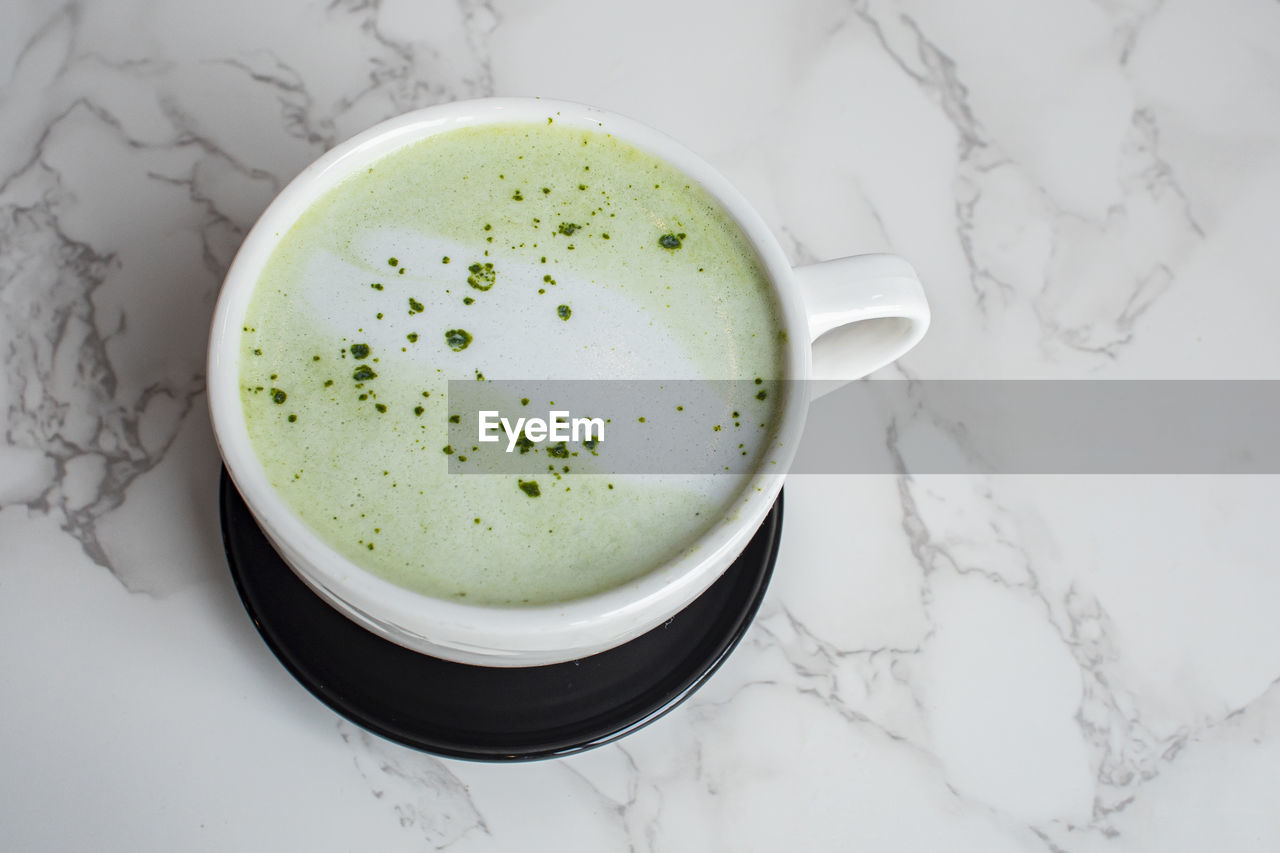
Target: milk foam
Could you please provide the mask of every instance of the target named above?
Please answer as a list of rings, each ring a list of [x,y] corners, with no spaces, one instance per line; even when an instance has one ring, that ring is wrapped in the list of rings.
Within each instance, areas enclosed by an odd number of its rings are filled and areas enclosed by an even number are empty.
[[[770,286],[747,240],[719,205],[681,173],[605,134],[520,124],[453,131],[401,149],[347,180],[314,204],[283,238],[264,270],[247,311],[240,349],[243,410],[253,445],[273,485],[307,524],[353,562],[397,584],[429,595],[485,604],[538,604],[571,599],[616,586],[674,558],[727,513],[745,486],[745,477],[621,476],[558,472],[539,477],[540,497],[530,498],[513,477],[449,474],[447,379],[776,378],[782,374],[782,348]],[[763,444],[774,421],[776,401],[754,402],[749,425],[767,424],[750,446]],[[486,291],[467,284],[472,264],[492,264],[496,282]],[[461,352],[451,348],[444,333],[465,328],[472,340]],[[662,247],[663,235],[679,236],[679,248]],[[556,309],[571,306],[568,321]]]

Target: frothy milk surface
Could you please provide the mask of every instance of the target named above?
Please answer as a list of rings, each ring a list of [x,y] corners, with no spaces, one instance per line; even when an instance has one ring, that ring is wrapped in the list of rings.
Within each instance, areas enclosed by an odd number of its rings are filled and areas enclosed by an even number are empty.
[[[250,438],[273,486],[320,537],[358,565],[398,585],[432,596],[491,605],[542,604],[573,599],[618,586],[681,554],[740,500],[746,477],[593,474],[590,458],[574,457],[535,477],[450,473],[472,448],[449,445],[447,379],[778,379],[783,373],[783,338],[768,280],[747,239],[720,205],[682,173],[604,132],[520,123],[453,130],[404,147],[344,180],[310,207],[281,239],[255,288],[243,325],[240,349],[241,400]],[[779,400],[751,398],[731,405],[748,410],[727,426],[748,452],[757,453],[770,438]]]

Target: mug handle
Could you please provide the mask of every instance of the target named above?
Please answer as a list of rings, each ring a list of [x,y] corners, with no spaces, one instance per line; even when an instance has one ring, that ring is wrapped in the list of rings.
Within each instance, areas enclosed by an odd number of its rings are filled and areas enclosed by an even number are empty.
[[[794,275],[806,307],[812,351],[812,398],[817,398],[897,360],[920,341],[930,325],[930,310],[916,271],[902,258],[888,254],[867,254],[836,259],[794,269]]]

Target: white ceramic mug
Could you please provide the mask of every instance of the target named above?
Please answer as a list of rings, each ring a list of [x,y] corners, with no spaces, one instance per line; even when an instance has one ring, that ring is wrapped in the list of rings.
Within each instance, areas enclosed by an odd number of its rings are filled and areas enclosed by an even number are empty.
[[[247,236],[227,274],[217,304],[209,348],[208,391],[215,436],[228,471],[259,525],[294,572],[326,601],[369,630],[412,650],[463,663],[497,666],[533,666],[573,660],[620,645],[663,623],[707,589],[744,549],[775,502],[803,429],[811,388],[831,389],[835,382],[808,383],[802,380],[850,380],[866,375],[903,355],[924,336],[931,316],[920,283],[910,264],[892,255],[855,256],[793,269],[766,224],[729,182],[703,160],[667,136],[625,117],[582,105],[539,99],[498,98],[456,102],[409,113],[382,123],[332,149],[296,177],[270,205]],[[514,608],[485,607],[426,597],[395,585],[357,567],[320,539],[274,490],[251,445],[241,407],[239,384],[242,320],[258,278],[281,237],[310,205],[344,178],[409,143],[463,127],[513,121],[540,122],[553,113],[558,124],[609,133],[687,173],[721,203],[753,245],[775,289],[786,340],[786,358],[785,393],[776,433],[778,440],[744,490],[742,501],[679,557],[622,586],[589,597],[559,604]]]

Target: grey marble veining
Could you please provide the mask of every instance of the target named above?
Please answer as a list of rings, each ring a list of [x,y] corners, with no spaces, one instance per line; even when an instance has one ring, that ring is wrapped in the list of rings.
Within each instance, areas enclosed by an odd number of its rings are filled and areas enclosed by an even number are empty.
[[[0,653],[7,726],[0,738],[0,845],[8,849],[94,849],[803,850],[1143,851],[1274,850],[1280,843],[1280,619],[1274,519],[1280,487],[1271,477],[798,477],[789,482],[782,554],[769,595],[742,647],[695,697],[664,720],[613,745],[570,759],[519,766],[482,766],[412,753],[339,719],[298,687],[267,652],[239,607],[222,562],[214,500],[218,461],[205,409],[203,359],[216,289],[243,236],[274,195],[321,152],[381,119],[419,106],[487,94],[543,95],[595,103],[658,126],[702,153],[745,192],[798,265],[862,251],[895,250],[918,267],[936,313],[929,338],[892,371],[917,378],[1275,378],[1280,364],[1280,286],[1272,259],[1280,169],[1280,4],[1263,0],[1068,0],[942,4],[910,0],[812,0],[801,4],[514,2],[232,2],[210,7],[189,3],[12,2],[0,34]]]

